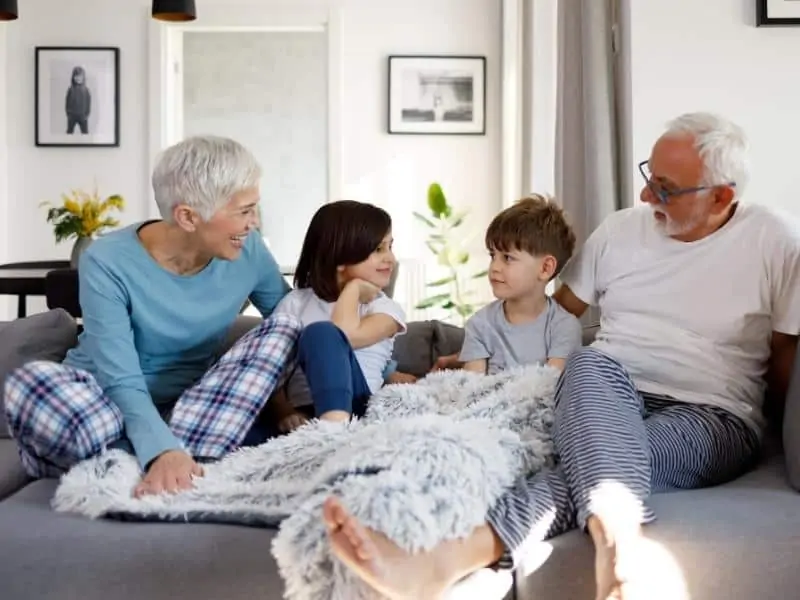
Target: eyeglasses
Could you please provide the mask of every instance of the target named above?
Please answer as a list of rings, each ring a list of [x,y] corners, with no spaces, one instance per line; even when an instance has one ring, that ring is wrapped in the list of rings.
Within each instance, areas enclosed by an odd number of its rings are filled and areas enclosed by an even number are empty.
[[[648,187],[659,200],[663,204],[667,204],[671,198],[683,195],[716,188],[716,187],[725,186],[736,187],[736,182],[729,182],[725,184],[676,189],[666,189],[660,184],[653,181],[648,166],[648,159],[639,163],[638,168],[640,173]]]

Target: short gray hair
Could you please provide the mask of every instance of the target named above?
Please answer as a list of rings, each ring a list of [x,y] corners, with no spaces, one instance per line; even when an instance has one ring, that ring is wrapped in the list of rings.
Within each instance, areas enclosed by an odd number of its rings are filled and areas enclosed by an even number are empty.
[[[241,144],[231,139],[217,136],[193,136],[167,148],[159,155],[152,176],[152,183],[155,199],[162,217],[171,223],[174,208],[179,204],[185,204],[198,212],[203,219],[207,220],[236,193],[257,186],[262,174],[261,167],[253,154]]]
[[[724,185],[734,182],[734,198],[741,195],[749,180],[748,141],[742,128],[731,121],[715,114],[704,112],[695,112],[681,115],[668,123],[666,135],[688,135],[694,137],[694,145],[704,165],[704,173],[702,185]]]

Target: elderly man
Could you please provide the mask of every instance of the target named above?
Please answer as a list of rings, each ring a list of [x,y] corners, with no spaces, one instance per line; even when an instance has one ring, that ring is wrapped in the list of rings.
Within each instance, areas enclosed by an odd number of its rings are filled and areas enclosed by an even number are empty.
[[[324,515],[334,552],[360,577],[390,598],[437,598],[455,581],[486,565],[511,565],[528,542],[554,536],[576,527],[588,530],[595,544],[597,599],[642,597],[653,599],[655,591],[634,584],[640,571],[634,563],[645,540],[640,527],[656,518],[646,502],[651,492],[717,485],[740,476],[757,462],[764,423],[761,409],[766,387],[781,397],[786,390],[800,327],[800,239],[788,223],[763,207],[739,202],[747,179],[745,136],[738,126],[709,113],[686,114],[672,121],[639,168],[644,180],[640,207],[615,212],[601,224],[567,266],[555,298],[578,317],[591,305],[600,306],[602,317],[595,343],[570,356],[557,388],[554,436],[561,465],[520,482],[491,508],[484,524],[465,540],[447,541],[425,554],[406,554],[388,539],[358,523],[334,497],[328,500]]]

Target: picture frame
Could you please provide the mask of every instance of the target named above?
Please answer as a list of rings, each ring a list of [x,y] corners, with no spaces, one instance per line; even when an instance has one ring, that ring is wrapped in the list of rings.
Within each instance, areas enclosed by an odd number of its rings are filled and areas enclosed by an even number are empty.
[[[412,55],[389,55],[388,62],[388,134],[447,135],[486,135],[486,78],[486,56]]]
[[[800,26],[800,1],[794,0],[756,0],[756,26]]]
[[[36,46],[35,51],[35,87],[34,91],[35,115],[35,146],[40,147],[118,147],[120,143],[120,51],[118,47]]]

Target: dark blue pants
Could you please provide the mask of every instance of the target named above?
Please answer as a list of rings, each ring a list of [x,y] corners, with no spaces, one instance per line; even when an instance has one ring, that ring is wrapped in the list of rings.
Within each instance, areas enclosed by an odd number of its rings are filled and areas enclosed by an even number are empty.
[[[351,345],[343,332],[331,322],[323,321],[310,324],[301,332],[298,342],[297,353],[297,364],[304,372],[312,398],[316,416],[335,410],[344,411],[356,416],[363,416],[371,393]]]

